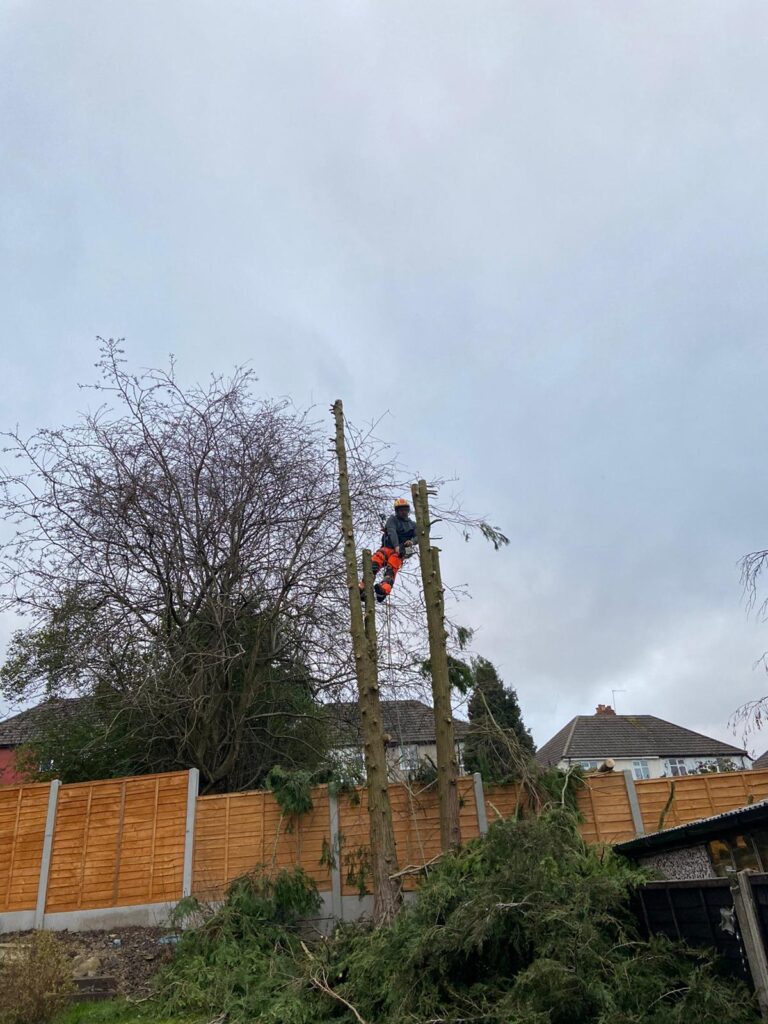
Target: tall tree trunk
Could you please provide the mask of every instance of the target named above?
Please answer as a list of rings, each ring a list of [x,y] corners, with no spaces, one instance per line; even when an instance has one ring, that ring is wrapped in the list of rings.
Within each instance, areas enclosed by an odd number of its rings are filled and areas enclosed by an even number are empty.
[[[364,552],[363,565],[366,600],[365,622],[360,598],[352,513],[344,436],[344,418],[342,401],[337,399],[333,407],[336,429],[336,449],[339,467],[339,490],[346,571],[351,613],[350,624],[358,689],[358,698],[366,768],[374,902],[373,921],[378,924],[389,920],[396,914],[401,902],[400,886],[391,876],[397,872],[397,858],[389,797],[385,742],[379,694],[376,649],[375,604],[370,551]]]
[[[412,490],[428,629],[436,742],[437,778],[440,818],[441,848],[445,850],[458,847],[461,842],[459,818],[458,769],[450,695],[450,682],[444,618],[444,595],[440,571],[438,550],[430,541],[430,517],[426,482],[422,480],[412,486]]]

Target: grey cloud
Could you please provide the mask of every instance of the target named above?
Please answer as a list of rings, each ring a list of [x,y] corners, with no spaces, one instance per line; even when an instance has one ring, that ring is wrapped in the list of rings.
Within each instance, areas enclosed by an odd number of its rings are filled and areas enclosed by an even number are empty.
[[[68,420],[82,400],[73,383],[91,378],[95,333],[127,335],[130,357],[143,366],[176,352],[188,378],[250,359],[266,391],[324,405],[339,394],[359,421],[391,410],[381,429],[421,473],[457,473],[468,505],[486,510],[513,538],[510,550],[494,556],[476,544],[446,543],[446,571],[476,594],[458,613],[480,627],[477,649],[499,660],[522,699],[538,741],[618,688],[625,709],[656,713],[724,736],[731,709],[764,685],[750,667],[768,641],[739,605],[737,559],[767,541],[768,507],[762,477],[766,365],[766,37],[768,10],[762,3],[453,3],[109,4],[83,1],[8,5],[0,35],[0,127],[4,148],[0,182],[3,421],[34,425]]]

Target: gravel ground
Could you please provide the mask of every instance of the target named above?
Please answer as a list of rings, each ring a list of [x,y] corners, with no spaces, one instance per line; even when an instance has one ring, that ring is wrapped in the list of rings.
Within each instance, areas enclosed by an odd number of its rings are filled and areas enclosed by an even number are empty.
[[[138,999],[149,994],[151,979],[163,965],[171,959],[174,947],[170,944],[159,943],[158,940],[170,934],[167,929],[132,927],[110,931],[68,932],[56,932],[54,937],[66,947],[72,958],[74,976],[91,975],[116,977],[119,994]],[[28,933],[13,933],[0,936],[0,944],[4,952],[11,944],[23,943]]]

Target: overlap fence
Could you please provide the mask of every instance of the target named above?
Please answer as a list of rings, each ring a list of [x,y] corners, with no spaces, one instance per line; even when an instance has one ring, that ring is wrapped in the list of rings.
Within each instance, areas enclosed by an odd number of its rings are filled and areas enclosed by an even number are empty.
[[[0,787],[0,932],[34,926],[74,928],[108,926],[118,922],[153,923],[183,896],[193,894],[208,901],[220,898],[230,881],[248,871],[299,865],[318,883],[328,917],[358,916],[369,878],[368,819],[364,788],[334,795],[326,786],[313,790],[313,810],[298,817],[283,814],[273,794],[261,791],[211,796],[197,795],[197,773],[193,771],[68,785],[44,784]],[[577,792],[583,835],[589,843],[610,844],[728,810],[768,797],[768,772],[763,770],[634,782],[628,773],[591,774]],[[440,854],[440,835],[436,789],[397,784],[390,787],[398,858],[406,890],[415,888],[424,869]],[[459,779],[461,832],[465,841],[484,833],[492,821],[520,812],[526,796],[514,785],[485,787],[476,776]]]

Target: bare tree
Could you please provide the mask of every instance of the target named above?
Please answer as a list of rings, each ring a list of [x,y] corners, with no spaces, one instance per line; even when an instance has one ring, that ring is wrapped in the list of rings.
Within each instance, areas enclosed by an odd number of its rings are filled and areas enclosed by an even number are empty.
[[[263,772],[254,751],[279,752],[292,742],[312,748],[318,730],[308,726],[317,699],[342,693],[354,680],[334,455],[324,424],[289,404],[254,398],[254,374],[245,368],[188,389],[179,384],[174,367],[134,374],[127,369],[119,342],[102,341],[99,382],[91,391],[101,403],[71,426],[24,436],[17,430],[5,435],[18,469],[0,476],[0,516],[16,528],[13,537],[0,547],[0,606],[27,615],[30,624],[11,651],[17,661],[2,679],[7,695],[90,693],[107,686],[146,738],[147,768],[196,765],[208,787],[237,788],[255,784]],[[349,483],[357,536],[364,540],[379,534],[379,516],[410,477],[372,427],[361,431],[347,425]],[[389,686],[409,686],[425,650],[415,575],[403,572],[388,626],[380,638]],[[464,533],[477,526],[496,543],[502,535],[449,500],[433,513]]]
[[[237,767],[249,736],[262,735],[265,721],[285,729],[301,736],[302,701],[286,708],[285,689],[311,694],[348,676],[348,646],[341,642],[344,587],[332,456],[322,431],[286,402],[256,401],[251,394],[253,374],[241,368],[229,379],[214,376],[205,387],[182,390],[172,369],[135,376],[126,371],[118,344],[103,344],[99,391],[117,411],[104,404],[67,429],[40,431],[27,440],[13,433],[11,452],[21,459],[24,472],[2,478],[0,512],[17,526],[16,536],[0,550],[4,605],[27,612],[39,628],[66,617],[80,642],[67,646],[71,672],[62,679],[71,690],[88,690],[104,679],[126,696],[126,703],[146,730],[148,749],[164,746],[179,763],[198,766],[209,786],[246,782]],[[368,461],[371,451],[360,446],[352,484],[370,497],[381,469]]]
[[[755,612],[760,619],[764,621],[768,618],[768,597],[760,601],[760,586],[763,576],[768,568],[768,550],[759,550],[746,555],[740,560],[741,581],[745,606],[748,614]],[[729,723],[735,732],[740,731],[745,739],[751,732],[762,729],[768,718],[768,693],[743,704],[733,712]],[[756,663],[768,671],[768,652],[764,652]]]

